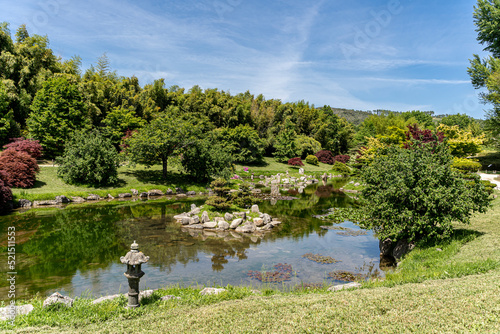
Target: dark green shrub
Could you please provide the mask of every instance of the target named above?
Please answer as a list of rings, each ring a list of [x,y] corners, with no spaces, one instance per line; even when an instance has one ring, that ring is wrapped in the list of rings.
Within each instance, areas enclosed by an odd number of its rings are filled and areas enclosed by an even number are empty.
[[[198,140],[183,152],[181,163],[187,173],[194,177],[198,181],[203,181],[208,180],[212,177],[220,177],[228,180],[234,172],[232,166],[233,158],[230,152],[219,144],[210,139],[206,138],[207,139]]]
[[[308,155],[306,158],[306,163],[311,164],[317,166],[319,165],[319,162],[317,157],[313,155]]]
[[[118,179],[117,172],[119,161],[118,153],[109,139],[103,137],[97,130],[92,131],[82,131],[76,132],[66,144],[63,156],[56,161],[60,164],[58,171],[58,176],[68,183],[73,184],[104,185],[116,183]]]
[[[335,174],[345,176],[349,176],[351,172],[351,169],[345,164],[341,162],[337,161],[336,161],[333,166],[332,171]]]

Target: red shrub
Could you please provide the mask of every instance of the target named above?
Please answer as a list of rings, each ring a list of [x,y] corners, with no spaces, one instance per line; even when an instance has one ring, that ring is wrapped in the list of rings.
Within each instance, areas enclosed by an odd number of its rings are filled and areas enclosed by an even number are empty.
[[[7,175],[4,180],[7,185],[11,187],[28,188],[33,186],[36,180],[36,174],[39,169],[36,160],[27,153],[19,151],[9,148],[1,153],[0,158],[0,170],[5,171]]]
[[[300,157],[295,157],[297,158],[293,158],[288,161],[288,165],[295,166],[304,166],[304,165]]]
[[[318,159],[318,161],[324,163],[333,165],[335,161],[332,152],[328,150],[320,150],[322,151],[318,151],[315,155]]]
[[[345,164],[350,161],[350,156],[348,155],[338,155],[334,157],[334,160],[337,161],[341,162]]]
[[[419,147],[423,143],[432,143],[443,142],[444,138],[444,133],[440,132],[433,133],[431,130],[427,129],[422,130],[418,128],[417,124],[412,125],[408,125],[408,132],[406,132],[406,138],[407,142],[404,144],[404,148],[408,149],[408,148],[412,147],[412,143],[409,141],[412,139],[419,141]]]
[[[6,210],[10,209],[10,203],[12,200],[12,194],[11,190],[4,181],[8,176],[6,172],[2,170],[0,170],[0,212],[6,211]]]
[[[12,149],[23,152],[28,153],[32,157],[36,159],[40,158],[42,155],[42,151],[43,149],[38,140],[26,139],[22,137],[18,138],[11,138],[12,142],[3,146],[4,149]]]

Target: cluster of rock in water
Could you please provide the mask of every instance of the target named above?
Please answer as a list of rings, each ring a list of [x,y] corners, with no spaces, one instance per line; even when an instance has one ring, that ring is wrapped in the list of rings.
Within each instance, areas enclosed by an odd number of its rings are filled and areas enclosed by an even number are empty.
[[[195,230],[220,231],[226,231],[231,230],[237,233],[252,233],[257,234],[270,231],[275,227],[282,223],[278,220],[265,213],[260,213],[258,205],[253,205],[249,211],[228,213],[217,215],[210,217],[208,212],[206,211],[201,212],[202,208],[192,204],[191,207],[191,211],[174,216],[177,222],[183,225],[184,228]],[[259,216],[254,218],[249,217],[251,213]]]
[[[166,192],[156,189],[149,190],[148,192],[140,192],[135,189],[131,189],[130,192],[118,194],[117,198],[116,198],[110,194],[104,197],[94,194],[90,194],[85,198],[76,196],[69,198],[63,195],[56,196],[54,200],[48,200],[34,201],[32,202],[26,199],[20,199],[18,202],[18,207],[27,208],[45,206],[54,206],[72,203],[81,203],[89,201],[110,200],[119,199],[128,200],[133,198],[142,199],[157,198],[161,196],[175,196],[179,198],[198,195],[195,191],[185,191],[181,188],[176,188],[175,192],[170,187]],[[203,195],[203,193],[199,193],[199,195]]]

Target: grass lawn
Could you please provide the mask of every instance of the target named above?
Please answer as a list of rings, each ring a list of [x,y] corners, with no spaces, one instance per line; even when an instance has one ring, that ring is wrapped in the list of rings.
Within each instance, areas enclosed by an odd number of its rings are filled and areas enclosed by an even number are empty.
[[[134,331],[149,333],[342,333],[461,333],[465,332],[488,333],[500,333],[500,223],[500,199],[495,199],[491,209],[485,214],[476,214],[470,226],[459,225],[451,241],[428,245],[420,245],[405,258],[398,268],[383,281],[367,282],[362,289],[351,291],[328,292],[324,290],[280,292],[273,290],[264,290],[262,295],[255,295],[246,287],[228,287],[228,291],[218,296],[199,296],[199,289],[174,287],[169,287],[159,291],[139,309],[133,310],[124,309],[126,302],[125,298],[99,305],[91,305],[90,300],[83,298],[77,299],[73,308],[65,310],[42,310],[42,298],[29,301],[34,304],[35,310],[30,315],[17,318],[15,333],[127,333]],[[179,296],[182,300],[159,301],[159,296],[168,294]],[[5,323],[0,323],[0,328],[14,334]]]

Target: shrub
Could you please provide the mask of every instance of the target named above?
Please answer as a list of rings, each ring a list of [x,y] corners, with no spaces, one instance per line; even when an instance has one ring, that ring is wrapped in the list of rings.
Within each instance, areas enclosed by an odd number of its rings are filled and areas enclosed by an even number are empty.
[[[322,150],[318,152],[314,155],[318,158],[318,161],[323,163],[333,165],[335,161],[332,152],[328,150]]]
[[[304,165],[300,157],[295,157],[297,158],[293,158],[289,160],[288,161],[288,165],[295,166],[304,166]]]
[[[206,204],[212,206],[217,209],[224,210],[228,209],[231,205],[230,201],[228,201],[228,194],[230,189],[226,180],[222,178],[219,178],[211,182],[210,186],[215,194],[214,196],[211,196],[207,199]]]
[[[478,162],[469,159],[463,158],[454,158],[451,166],[456,169],[464,173],[469,173],[476,172],[481,169],[482,165]]]
[[[336,155],[334,158],[335,161],[338,161],[345,164],[349,162],[350,160],[350,156],[348,155]]]
[[[10,209],[11,208],[11,204],[10,204],[12,200],[13,199],[11,190],[8,186],[4,180],[8,177],[6,176],[8,176],[6,172],[2,170],[0,170],[0,212],[4,212]]]
[[[12,138],[11,140],[12,142],[3,146],[4,149],[12,149],[23,152],[28,153],[32,157],[36,159],[40,158],[42,155],[42,151],[43,149],[38,140],[25,139],[23,136],[19,138]]]
[[[84,131],[75,132],[66,146],[62,157],[57,160],[60,165],[57,174],[66,182],[72,184],[103,185],[116,183],[117,179],[117,169],[119,161],[118,154],[116,150],[109,139],[102,137],[98,131],[95,130],[90,132]]]
[[[318,166],[319,164],[318,158],[316,156],[312,155],[308,155],[306,158],[306,163]]]
[[[332,170],[333,172],[343,176],[349,176],[351,172],[350,168],[345,164],[341,162],[337,161],[336,161],[333,166]]]
[[[321,149],[321,145],[318,141],[313,138],[303,135],[298,135],[296,138],[296,145],[298,152],[301,158],[305,159],[308,155],[314,155],[314,153],[320,151]]]
[[[212,177],[220,177],[228,180],[233,171],[232,162],[233,164],[233,157],[229,151],[215,141],[208,138],[204,139],[195,141],[192,146],[188,147],[183,153],[181,163],[186,172],[198,181],[208,180]]]
[[[31,187],[35,184],[36,178],[36,174],[39,169],[36,160],[27,153],[19,151],[9,148],[0,154],[0,170],[7,172],[3,181],[10,187],[27,188]]]

